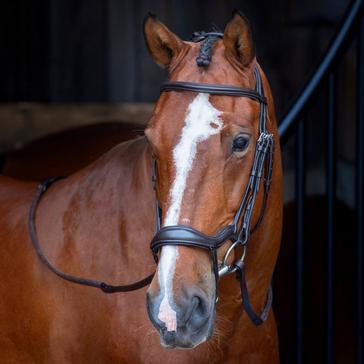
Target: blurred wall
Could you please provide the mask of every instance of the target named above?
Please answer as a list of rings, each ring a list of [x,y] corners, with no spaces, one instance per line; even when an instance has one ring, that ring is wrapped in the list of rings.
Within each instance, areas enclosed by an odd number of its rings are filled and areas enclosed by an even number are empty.
[[[277,105],[278,116],[282,114],[307,77],[327,46],[349,0],[308,0],[304,2],[298,0],[254,1],[220,0],[212,1],[198,0],[13,0],[1,5],[2,50],[0,60],[0,102],[27,101],[56,102],[124,102],[155,101],[159,87],[166,74],[152,62],[145,49],[142,28],[143,20],[148,11],[157,14],[159,18],[182,38],[189,39],[193,31],[209,29],[213,23],[223,30],[234,8],[241,9],[251,21],[257,46],[257,54],[272,83]]]
[[[213,1],[201,0],[14,0],[1,3],[0,20],[1,33],[0,84],[0,152],[21,144],[36,137],[57,130],[87,123],[88,117],[91,122],[107,120],[128,120],[130,116],[124,104],[147,102],[149,110],[158,95],[160,86],[167,74],[151,61],[144,44],[142,28],[143,20],[148,11],[156,14],[172,30],[184,39],[189,39],[194,30],[208,30],[213,23],[223,30],[234,8],[241,9],[251,21],[255,40],[258,59],[269,77],[275,100],[278,119],[283,115],[307,80],[329,44],[350,0],[308,0],[304,2],[297,0],[256,1],[220,0]],[[339,77],[340,89],[346,89],[340,95],[339,122],[344,134],[339,140],[340,167],[344,172],[339,174],[339,194],[352,205],[353,197],[351,185],[353,169],[353,128],[355,116],[352,105],[353,93],[350,89],[355,69],[355,54],[344,61]],[[325,112],[324,108],[326,93],[323,87],[320,103],[310,113],[308,122],[309,142],[307,160],[310,166],[307,187],[309,193],[321,193],[325,187],[323,171]],[[286,199],[290,200],[294,194],[293,171],[295,162],[294,149],[295,144],[293,140],[287,145],[284,153],[286,176]],[[96,114],[90,115],[90,103],[110,103],[117,105],[107,114],[105,106],[91,108]],[[145,122],[147,118],[143,110],[138,122]]]

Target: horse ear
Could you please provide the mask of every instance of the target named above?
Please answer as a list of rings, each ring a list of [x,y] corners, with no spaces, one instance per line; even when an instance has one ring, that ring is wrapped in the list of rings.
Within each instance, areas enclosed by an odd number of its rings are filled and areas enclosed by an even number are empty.
[[[235,10],[233,13],[233,16],[231,20],[227,25],[225,29],[223,38],[223,42],[225,46],[225,53],[228,59],[229,58],[235,59],[245,67],[251,63],[255,57],[255,48],[252,36],[251,28],[249,22],[245,16],[239,11]]]
[[[152,14],[149,13],[145,19],[144,24],[144,35],[146,43],[148,49],[150,54],[156,63],[163,67],[168,67],[173,59],[181,50],[183,46],[183,41],[181,40],[162,23]]]

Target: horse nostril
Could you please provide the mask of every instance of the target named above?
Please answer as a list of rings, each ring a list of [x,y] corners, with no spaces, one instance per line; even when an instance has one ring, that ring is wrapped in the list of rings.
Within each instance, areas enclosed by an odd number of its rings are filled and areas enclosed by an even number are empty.
[[[188,300],[188,306],[183,319],[181,320],[180,325],[183,326],[189,325],[195,328],[199,328],[208,320],[209,314],[208,310],[207,297],[203,297],[202,295],[196,295]]]
[[[188,308],[185,314],[183,319],[181,321],[181,326],[182,326],[189,322],[190,319],[192,315],[197,308],[200,304],[200,300],[198,297],[194,296],[191,301],[191,303]]]

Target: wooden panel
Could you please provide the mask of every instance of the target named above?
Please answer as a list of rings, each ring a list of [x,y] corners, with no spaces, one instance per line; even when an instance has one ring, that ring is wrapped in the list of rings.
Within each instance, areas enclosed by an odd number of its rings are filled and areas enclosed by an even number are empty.
[[[347,2],[343,0],[337,0],[333,7],[328,0],[310,0],[304,5],[299,1],[278,0],[273,3],[269,0],[243,3],[239,0],[210,1],[205,0],[33,0],[14,0],[1,3],[1,18],[2,35],[0,65],[0,101],[100,102],[105,101],[154,101],[157,97],[160,83],[165,79],[166,73],[152,62],[145,47],[142,30],[143,19],[149,10],[154,13],[182,39],[189,39],[193,31],[207,29],[214,23],[222,29],[230,18],[232,9],[240,8],[251,21],[257,46],[258,59],[270,77],[277,104],[277,112],[281,114],[319,57],[332,35],[333,25]],[[289,68],[284,64],[294,64],[294,72]],[[299,41],[300,47],[293,46]]]
[[[51,133],[83,125],[113,121],[126,121],[130,123],[146,124],[150,117],[152,112],[153,104],[147,103],[128,103],[102,104],[94,103],[90,104],[86,103],[78,104],[51,104],[29,103],[13,103],[11,104],[0,105],[0,118],[1,122],[0,145],[0,153],[20,146],[24,143],[38,137]]]

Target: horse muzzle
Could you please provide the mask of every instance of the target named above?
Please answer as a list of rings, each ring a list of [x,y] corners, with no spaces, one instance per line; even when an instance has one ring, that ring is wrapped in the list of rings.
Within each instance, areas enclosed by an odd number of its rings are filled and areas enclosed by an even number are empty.
[[[178,298],[173,300],[172,307],[168,307],[169,311],[164,307],[162,294],[154,295],[150,289],[147,294],[147,308],[150,320],[159,333],[162,346],[170,348],[193,348],[207,340],[212,334],[215,316],[215,299],[208,296],[203,290],[198,287],[182,287],[179,291]]]

